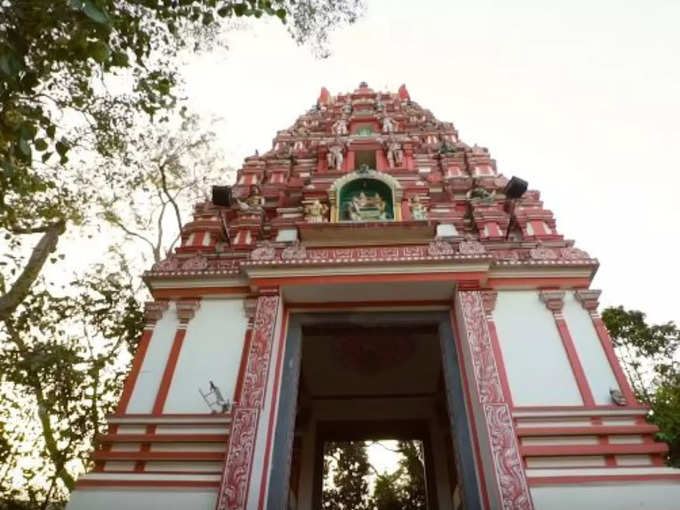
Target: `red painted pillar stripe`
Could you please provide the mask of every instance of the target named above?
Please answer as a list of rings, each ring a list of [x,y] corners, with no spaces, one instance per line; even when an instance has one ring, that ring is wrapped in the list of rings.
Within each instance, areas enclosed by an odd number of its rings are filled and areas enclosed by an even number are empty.
[[[125,413],[131,397],[150,343],[153,331],[153,327],[147,327],[144,330],[140,339],[137,350],[135,354],[132,366],[129,374],[125,381],[119,402],[116,410],[116,414],[121,414]]]
[[[627,378],[622,369],[617,356],[614,350],[613,345],[608,331],[601,318],[596,314],[592,319],[596,332],[620,389],[630,404],[636,403],[637,401]]]
[[[487,322],[492,348],[496,362],[501,384],[505,398],[512,409],[514,406],[508,379],[504,364],[495,322],[487,315]]]
[[[252,333],[252,329],[250,328],[246,331],[245,335],[241,358],[237,380],[233,398],[235,403],[240,402],[243,385],[243,380],[245,375],[245,371],[248,357],[248,353],[250,349],[250,345]]]
[[[186,325],[180,325],[180,327],[176,332],[164,371],[151,414],[162,414],[163,408],[168,394],[183,342],[186,335]]]
[[[586,377],[585,373],[566,323],[561,315],[555,315],[555,322],[557,327],[570,364],[576,380],[578,388],[585,406],[590,407],[594,407],[595,403],[593,395]]]

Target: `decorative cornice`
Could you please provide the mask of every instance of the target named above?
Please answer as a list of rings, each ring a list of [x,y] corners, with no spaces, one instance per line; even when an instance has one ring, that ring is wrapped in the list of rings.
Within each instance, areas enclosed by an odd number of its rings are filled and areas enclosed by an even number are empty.
[[[194,318],[195,314],[198,309],[200,305],[200,299],[189,299],[177,301],[176,306],[177,315],[180,321],[180,325],[186,325],[190,320]]]
[[[588,289],[579,289],[574,291],[574,295],[576,299],[583,307],[586,310],[592,315],[597,315],[598,302],[601,292],[600,290]]]
[[[169,308],[169,302],[166,300],[161,300],[157,301],[149,301],[145,303],[144,308],[145,328],[152,328],[158,320],[160,320],[165,311]]]
[[[543,290],[539,292],[540,298],[549,310],[556,316],[560,315],[563,307],[564,301],[565,291],[561,290]]]
[[[480,292],[482,300],[483,309],[488,318],[490,318],[495,308],[498,294],[498,292],[494,290],[486,290]]]

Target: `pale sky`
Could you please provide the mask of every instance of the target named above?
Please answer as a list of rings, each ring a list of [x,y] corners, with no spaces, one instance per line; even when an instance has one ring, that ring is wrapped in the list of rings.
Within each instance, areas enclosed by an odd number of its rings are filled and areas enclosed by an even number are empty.
[[[405,82],[413,100],[432,111],[438,119],[454,123],[463,141],[488,147],[502,174],[520,176],[541,192],[546,207],[554,212],[559,232],[600,260],[601,265],[592,287],[603,290],[603,306],[620,304],[646,312],[652,321],[680,320],[677,305],[680,204],[675,194],[680,181],[680,29],[680,2],[676,0],[619,1],[425,1],[367,0],[368,12],[356,25],[339,30],[332,39],[332,57],[317,61],[308,49],[295,46],[279,23],[258,23],[251,29],[229,35],[230,50],[195,58],[185,68],[189,101],[198,112],[223,118],[215,127],[231,165],[240,167],[245,156],[269,149],[276,130],[286,128],[315,102],[322,85],[334,93],[351,91],[364,79],[373,89],[394,91]]]

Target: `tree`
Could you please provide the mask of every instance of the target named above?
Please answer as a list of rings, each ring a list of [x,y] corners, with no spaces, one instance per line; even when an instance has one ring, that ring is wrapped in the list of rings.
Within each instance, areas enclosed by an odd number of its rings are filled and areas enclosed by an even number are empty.
[[[204,149],[207,138],[177,137],[187,143],[182,154],[173,151],[141,169],[136,166],[152,138],[138,130],[140,124],[172,126],[182,80],[176,69],[176,56],[183,51],[192,51],[213,40],[227,19],[281,18],[297,42],[311,41],[318,49],[324,45],[329,27],[356,19],[360,5],[358,0],[325,1],[257,0],[14,0],[0,3],[0,232],[4,243],[0,253],[0,423],[10,424],[0,434],[0,504],[43,508],[62,501],[73,484],[74,474],[90,464],[86,454],[117,394],[141,326],[140,278],[132,278],[131,266],[140,262],[120,256],[124,252],[116,242],[92,268],[83,269],[56,253],[57,243],[67,234],[86,237],[115,225],[146,246],[153,245],[151,256],[155,261],[171,247],[175,236],[162,235],[166,216],[154,208],[172,211],[181,224],[180,203],[206,181],[206,165],[196,165],[196,174],[187,174],[187,161]],[[121,201],[134,195],[136,209],[121,207]],[[156,230],[142,228],[154,217]]]
[[[397,451],[400,455],[398,467],[395,471],[378,474],[375,485],[373,500],[376,510],[424,510],[427,506],[424,460],[422,442],[415,440],[400,440],[398,444]]]
[[[27,257],[7,257],[8,273],[3,274],[0,302],[0,319],[8,317],[26,297],[69,222],[81,223],[86,202],[97,190],[85,190],[67,173],[69,157],[75,149],[111,158],[128,144],[127,134],[143,114],[162,121],[164,112],[176,105],[178,84],[181,80],[175,68],[177,52],[195,47],[214,35],[222,20],[238,17],[256,19],[264,16],[277,17],[286,22],[293,37],[299,42],[311,40],[323,46],[329,29],[337,24],[354,21],[360,8],[360,0],[299,0],[182,0],[16,0],[0,3],[0,178],[0,229],[5,230],[10,251],[20,250],[26,236],[41,235]]]
[[[368,457],[365,442],[359,441],[331,442],[324,443],[324,457],[323,474],[324,484],[322,494],[322,508],[333,510],[368,510],[372,508],[369,493],[369,488],[367,478],[369,471]]]
[[[602,318],[609,331],[616,349],[627,372],[637,398],[650,406],[651,411],[647,419],[659,427],[657,438],[668,443],[670,449],[668,459],[670,465],[680,467],[680,329],[672,322],[652,326],[646,322],[644,313],[632,310],[626,310],[620,306],[605,309],[602,313]]]

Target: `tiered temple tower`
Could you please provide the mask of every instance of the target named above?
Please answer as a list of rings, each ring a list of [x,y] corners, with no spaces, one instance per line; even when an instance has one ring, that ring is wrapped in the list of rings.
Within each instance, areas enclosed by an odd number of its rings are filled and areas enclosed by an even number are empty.
[[[405,85],[395,93],[375,92],[363,82],[355,91],[333,97],[324,87],[315,106],[274,138],[272,151],[246,158],[233,187],[215,187],[212,202],[197,204],[193,220],[183,228],[181,248],[144,275],[154,299],[146,308],[147,323],[116,413],[109,417],[109,431],[98,439],[94,470],[80,478],[68,509],[320,509],[321,451],[325,440],[416,437],[424,442],[428,508],[572,510],[576,508],[676,508],[680,499],[680,473],[662,465],[667,446],[652,440],[657,428],[645,422],[646,409],[635,399],[596,308],[599,291],[588,288],[599,263],[560,234],[539,193],[501,175],[487,149],[462,143],[453,124],[440,121],[410,98]]]

